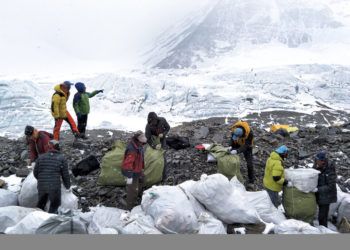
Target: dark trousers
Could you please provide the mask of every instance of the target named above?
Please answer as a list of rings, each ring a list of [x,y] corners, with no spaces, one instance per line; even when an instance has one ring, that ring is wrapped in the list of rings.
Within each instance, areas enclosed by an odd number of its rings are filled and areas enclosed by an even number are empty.
[[[50,207],[48,212],[51,213],[57,214],[58,210],[58,208],[61,204],[61,191],[59,187],[58,189],[53,191],[45,192],[39,190],[39,193],[37,207],[43,210],[45,209],[46,204],[49,199],[50,202]]]
[[[327,205],[318,205],[319,207],[319,212],[318,217],[319,225],[321,225],[327,227],[328,221],[328,216],[330,204],[325,204]]]
[[[247,164],[248,175],[249,183],[252,183],[253,185],[255,177],[253,165],[253,157],[252,148],[248,148],[243,154]]]
[[[126,188],[127,198],[126,196],[127,209],[130,210],[133,208],[137,200],[137,197],[141,194],[143,190],[144,178],[145,177],[142,176],[138,177],[133,177],[133,179],[132,184],[128,184],[127,183]]]
[[[278,207],[281,203],[278,193],[278,192],[270,190],[266,188],[265,189],[267,192],[271,200],[271,201],[276,208],[278,208]]]
[[[88,114],[84,115],[79,116],[81,117],[77,117],[78,123],[78,129],[81,134],[85,134],[87,123],[88,118]]]

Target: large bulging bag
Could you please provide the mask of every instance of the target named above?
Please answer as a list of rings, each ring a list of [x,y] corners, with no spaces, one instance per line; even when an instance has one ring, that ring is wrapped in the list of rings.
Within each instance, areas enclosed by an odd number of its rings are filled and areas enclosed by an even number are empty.
[[[31,207],[33,208],[37,206],[38,198],[37,181],[33,174],[33,172],[31,172],[24,181],[19,195],[18,198],[19,205],[25,207]],[[61,205],[59,209],[68,210],[73,210],[78,208],[78,199],[71,191],[67,191],[63,185],[61,185]],[[49,203],[50,202],[48,202],[47,207]]]
[[[342,219],[345,218],[349,221],[350,221],[350,194],[347,194],[346,192],[346,197],[342,200],[339,206],[338,211],[337,223],[339,224]]]
[[[293,187],[295,187],[301,191],[305,193],[307,193],[311,192],[317,187],[318,183],[318,176],[320,172],[317,170],[310,168],[300,168],[296,169],[285,169],[285,178],[292,183]]]
[[[126,146],[125,142],[117,141],[114,146],[112,150],[105,155],[102,159],[101,166],[101,172],[98,181],[98,185],[104,185],[125,186],[126,184],[125,178],[122,174],[122,164],[124,157]],[[164,155],[165,151],[162,149],[158,150],[148,146],[145,149],[144,158],[145,156],[145,167],[144,171],[145,179],[145,187],[150,187],[155,184],[160,182],[162,179],[162,175],[164,167]]]
[[[121,234],[163,234],[155,227],[154,222],[151,216],[147,215],[143,212],[139,213],[130,215],[130,216],[125,223],[125,225],[121,230]]]
[[[311,226],[311,225],[305,222],[293,219],[288,219],[290,220],[286,220],[275,226],[274,231],[275,234],[323,234],[336,233],[323,227],[319,227],[319,228]]]
[[[312,223],[315,217],[317,210],[317,206],[315,193],[309,192],[311,193],[305,193],[300,191],[294,187],[284,187],[282,199],[284,208],[287,218],[298,219],[296,220],[301,220],[308,223]]]
[[[200,180],[196,182],[192,190],[192,195],[220,220],[228,224],[239,223],[254,224],[260,222],[259,216],[255,208],[250,205],[248,201],[244,196],[244,192],[239,188],[235,189],[224,175],[220,174],[215,174],[208,176],[203,174]]]
[[[14,206],[18,205],[18,195],[15,193],[4,189],[0,189],[0,207]]]
[[[163,233],[170,234],[187,234],[196,233],[198,230],[197,218],[189,200],[184,192],[178,186],[154,186],[144,192],[142,198],[141,206],[146,215],[150,215],[154,221],[155,227]]]
[[[57,215],[59,216],[54,216],[49,218],[42,223],[35,232],[35,234],[87,234],[87,225],[85,221],[83,220],[78,216],[71,216]]]
[[[9,227],[15,226],[22,219],[29,214],[34,211],[38,211],[39,209],[21,207],[17,206],[9,206],[7,207],[0,207],[0,233],[2,233]]]
[[[198,234],[227,234],[227,230],[222,222],[214,217],[211,213],[207,212],[205,212],[201,214],[198,219],[199,223],[199,230]]]

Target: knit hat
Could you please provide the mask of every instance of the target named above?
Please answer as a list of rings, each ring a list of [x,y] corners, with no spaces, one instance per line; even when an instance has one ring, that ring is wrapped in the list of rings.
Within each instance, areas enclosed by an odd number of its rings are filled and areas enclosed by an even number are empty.
[[[78,92],[85,92],[86,88],[85,84],[81,82],[77,82],[75,85],[75,89],[76,88]]]
[[[277,152],[277,153],[282,155],[288,153],[288,148],[284,145],[281,146],[274,151]]]
[[[25,128],[25,130],[24,134],[27,136],[31,136],[32,135],[34,131],[34,127],[33,127],[29,125],[28,124]]]
[[[318,160],[323,161],[327,159],[327,155],[325,151],[319,151],[316,155],[315,159]]]
[[[242,137],[243,133],[243,129],[241,128],[237,128],[233,131],[232,140],[236,140],[241,137]]]
[[[71,86],[74,85],[74,84],[69,81],[65,81],[64,80],[63,85],[65,85],[69,90]]]

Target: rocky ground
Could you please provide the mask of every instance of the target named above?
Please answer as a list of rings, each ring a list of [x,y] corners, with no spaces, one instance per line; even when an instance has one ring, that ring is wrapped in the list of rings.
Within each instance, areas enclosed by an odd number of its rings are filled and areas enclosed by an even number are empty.
[[[329,153],[330,159],[336,162],[338,182],[343,191],[349,192],[350,188],[350,124],[335,124],[339,121],[347,121],[349,115],[343,112],[326,110],[309,115],[299,113],[279,111],[248,115],[245,119],[249,121],[255,134],[254,159],[257,189],[262,189],[262,180],[264,172],[265,163],[271,151],[281,144],[286,144],[291,150],[288,158],[285,163],[286,167],[302,167],[312,163],[314,154],[320,149],[326,149]],[[168,185],[175,185],[189,179],[198,180],[203,173],[210,174],[217,173],[216,164],[206,162],[206,154],[195,150],[194,146],[200,143],[210,143],[215,142],[228,146],[230,133],[228,128],[236,119],[231,117],[226,125],[225,118],[210,118],[210,119],[184,123],[180,126],[171,129],[170,133],[190,137],[191,148],[180,150],[168,149],[166,154],[168,174],[163,184]],[[72,135],[69,131],[62,132],[61,147],[71,166],[90,155],[95,155],[100,161],[116,140],[128,140],[132,134],[127,132],[110,130],[92,130],[88,132],[89,140],[81,141],[75,141]],[[86,211],[92,206],[100,204],[107,206],[116,206],[120,208],[125,208],[125,191],[124,187],[98,186],[97,181],[100,170],[96,170],[87,176],[72,177],[75,193],[78,194],[81,208]],[[26,145],[24,139],[12,140],[0,137],[0,176],[8,176],[12,174],[22,177],[28,176],[29,170],[26,163],[27,155]],[[299,131],[287,137],[270,133],[266,129],[273,123],[289,124],[300,127]],[[242,156],[241,170],[243,177],[247,178],[246,164]],[[310,128],[309,124],[318,124]]]

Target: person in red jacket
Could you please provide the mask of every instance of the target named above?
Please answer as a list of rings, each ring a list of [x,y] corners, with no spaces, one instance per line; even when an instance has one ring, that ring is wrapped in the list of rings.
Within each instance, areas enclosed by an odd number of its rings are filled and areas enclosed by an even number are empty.
[[[49,142],[53,137],[53,135],[45,131],[39,131],[33,127],[29,125],[28,124],[25,128],[24,134],[25,134],[29,148],[29,165],[30,165],[35,162],[39,155],[43,154],[49,151]]]
[[[126,179],[126,188],[127,198],[126,196],[127,209],[130,210],[134,207],[137,197],[142,191],[144,180],[144,172],[143,174],[144,166],[144,154],[143,145],[147,143],[147,139],[143,132],[139,131],[134,134],[127,146],[122,164],[122,173]]]

